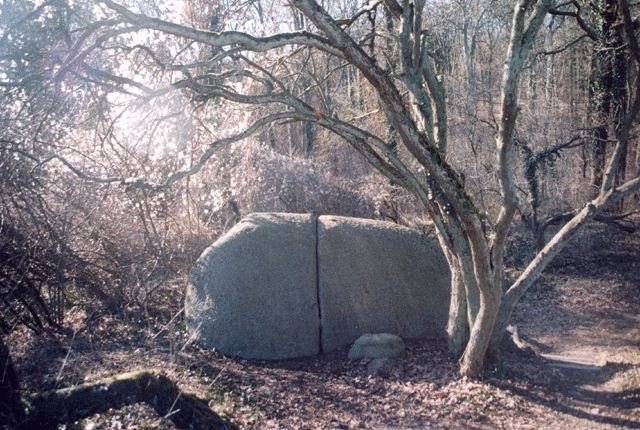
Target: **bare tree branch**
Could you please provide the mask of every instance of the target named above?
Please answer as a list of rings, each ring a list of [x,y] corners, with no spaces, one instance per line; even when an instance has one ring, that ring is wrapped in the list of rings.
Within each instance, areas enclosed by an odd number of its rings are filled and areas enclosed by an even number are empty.
[[[153,29],[177,36],[187,38],[193,41],[201,42],[211,46],[220,47],[238,47],[244,50],[262,52],[276,48],[295,44],[309,46],[325,51],[337,56],[341,55],[340,51],[334,48],[324,39],[312,33],[304,31],[292,33],[284,33],[262,38],[254,37],[242,32],[230,31],[218,33],[203,30],[199,30],[155,18],[151,18],[144,15],[135,13],[111,0],[99,0],[105,5],[116,12],[130,23],[143,28]]]
[[[578,1],[574,0],[559,5],[555,8],[550,10],[550,13],[554,15],[563,16],[574,17],[579,25],[587,35],[591,39],[595,41],[599,39],[599,35],[584,19],[581,14],[581,7]],[[577,9],[574,11],[568,11],[560,10],[565,7],[570,5],[574,6]]]

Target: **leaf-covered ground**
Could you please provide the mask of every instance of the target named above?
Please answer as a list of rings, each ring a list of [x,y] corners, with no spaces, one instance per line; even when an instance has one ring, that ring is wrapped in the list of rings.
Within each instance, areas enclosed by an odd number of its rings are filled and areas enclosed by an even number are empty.
[[[640,428],[640,232],[631,235],[597,224],[584,231],[551,267],[519,306],[516,318],[520,336],[536,353],[508,352],[500,365],[479,382],[460,379],[443,343],[408,341],[408,353],[387,377],[368,377],[365,362],[348,362],[345,350],[312,358],[274,362],[235,360],[198,347],[186,337],[180,318],[181,286],[176,284],[165,308],[150,312],[147,318],[135,310],[113,314],[73,311],[68,335],[41,338],[20,330],[8,340],[25,389],[31,391],[63,387],[127,371],[149,368],[161,368],[184,389],[208,400],[213,409],[242,428],[276,429],[319,428],[351,429],[364,428],[582,428]],[[172,423],[145,405],[136,405],[91,417],[66,428],[111,429],[174,428]],[[529,251],[526,239],[513,241],[512,276],[516,275]]]

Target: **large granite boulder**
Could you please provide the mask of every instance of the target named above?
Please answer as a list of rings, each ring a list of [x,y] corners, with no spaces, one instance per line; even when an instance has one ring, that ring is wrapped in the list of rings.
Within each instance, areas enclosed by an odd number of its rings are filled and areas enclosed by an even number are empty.
[[[186,319],[188,328],[202,345],[214,348],[225,354],[257,359],[281,359],[313,355],[347,346],[364,333],[392,333],[405,338],[444,338],[449,304],[449,270],[437,243],[410,229],[386,222],[330,216],[314,217],[310,215],[264,213],[249,215],[204,252],[192,271],[186,299]]]

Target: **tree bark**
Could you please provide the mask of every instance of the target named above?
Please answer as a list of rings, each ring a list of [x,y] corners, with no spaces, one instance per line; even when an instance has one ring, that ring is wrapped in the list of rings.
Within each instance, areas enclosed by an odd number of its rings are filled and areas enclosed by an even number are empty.
[[[472,328],[468,343],[461,361],[460,368],[460,373],[465,376],[476,378],[481,375],[484,368],[487,351],[489,347],[498,313],[500,306],[500,292],[491,286],[487,286],[480,292],[480,308],[475,323]]]
[[[451,299],[447,329],[449,349],[450,353],[456,358],[460,357],[464,351],[469,337],[469,324],[467,316],[467,307],[466,290],[463,275],[458,263],[450,264],[451,272]]]

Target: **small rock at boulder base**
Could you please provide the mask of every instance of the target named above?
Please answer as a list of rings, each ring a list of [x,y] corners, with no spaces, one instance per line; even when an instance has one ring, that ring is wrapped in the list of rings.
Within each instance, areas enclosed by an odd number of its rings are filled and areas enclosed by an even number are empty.
[[[367,368],[367,374],[371,376],[387,377],[390,376],[393,370],[398,363],[398,360],[391,358],[374,358],[368,363]]]
[[[405,345],[402,339],[398,336],[388,333],[381,333],[379,334],[365,334],[359,337],[353,344],[348,354],[349,360],[357,360],[363,358],[392,358],[400,356],[405,353]]]

